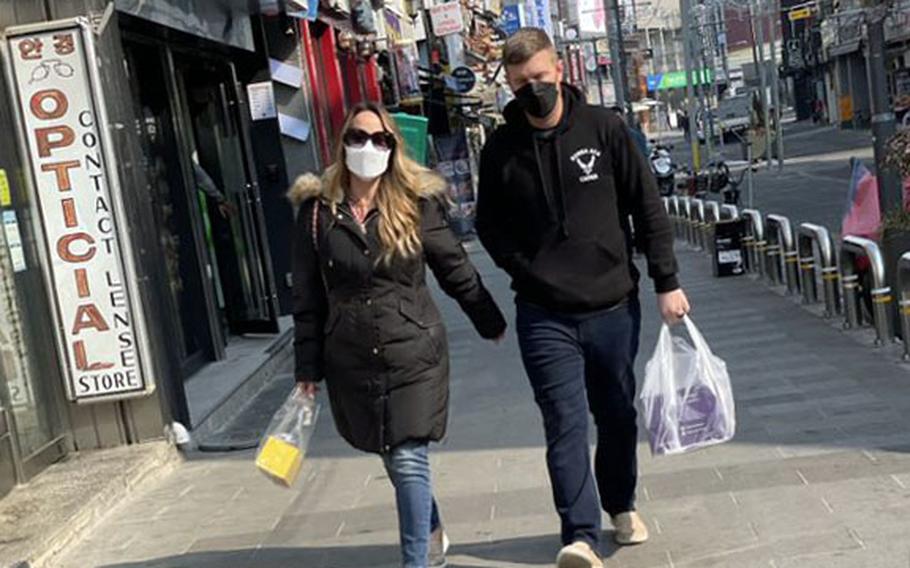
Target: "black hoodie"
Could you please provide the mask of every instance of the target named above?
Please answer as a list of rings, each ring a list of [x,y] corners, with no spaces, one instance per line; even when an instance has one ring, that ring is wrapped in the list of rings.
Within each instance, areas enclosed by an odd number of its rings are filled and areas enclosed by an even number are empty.
[[[648,259],[648,271],[659,293],[678,289],[676,258],[673,251],[673,232],[645,157],[641,154],[620,116],[610,109],[588,105],[576,88],[563,84],[564,113],[559,126],[547,132],[534,129],[514,100],[505,110],[506,125],[499,128],[486,143],[481,156],[478,205],[476,225],[481,241],[498,265],[511,275],[518,299],[557,311],[578,313],[613,307],[636,292],[639,275],[631,260],[630,216],[635,229],[636,242]]]

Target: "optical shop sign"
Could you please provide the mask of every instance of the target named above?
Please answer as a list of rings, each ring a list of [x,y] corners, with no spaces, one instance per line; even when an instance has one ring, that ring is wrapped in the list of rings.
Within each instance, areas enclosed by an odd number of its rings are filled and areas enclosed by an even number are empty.
[[[67,380],[67,392],[71,400],[85,402],[145,395],[152,390],[143,330],[144,324],[133,279],[128,238],[121,223],[122,206],[116,174],[111,175],[112,156],[106,132],[91,30],[80,20],[8,29],[6,54],[14,76],[14,101],[21,122],[24,150],[30,161],[34,195],[43,231],[46,261],[58,333],[58,340]]]

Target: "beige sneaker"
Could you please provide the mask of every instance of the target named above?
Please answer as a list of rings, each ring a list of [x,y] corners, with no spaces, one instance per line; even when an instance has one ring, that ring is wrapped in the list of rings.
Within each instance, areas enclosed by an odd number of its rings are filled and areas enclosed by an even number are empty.
[[[430,542],[428,560],[430,568],[445,568],[447,565],[446,555],[450,546],[450,541],[442,526],[439,526],[430,536]]]
[[[614,537],[617,544],[624,545],[634,545],[643,543],[647,541],[649,537],[648,530],[637,511],[630,511],[613,517],[613,523],[616,530]]]
[[[604,568],[604,564],[596,552],[592,549],[590,545],[582,541],[578,541],[570,545],[563,547],[558,554],[556,561],[557,568]]]

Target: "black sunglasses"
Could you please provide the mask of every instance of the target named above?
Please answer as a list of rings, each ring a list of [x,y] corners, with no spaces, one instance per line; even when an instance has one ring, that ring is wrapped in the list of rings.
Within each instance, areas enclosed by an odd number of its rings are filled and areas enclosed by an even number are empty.
[[[372,134],[356,128],[351,128],[343,135],[343,142],[345,146],[349,146],[356,149],[360,149],[366,145],[367,141],[371,141],[376,148],[382,150],[390,150],[394,148],[395,144],[395,138],[390,132],[384,131],[373,132]]]

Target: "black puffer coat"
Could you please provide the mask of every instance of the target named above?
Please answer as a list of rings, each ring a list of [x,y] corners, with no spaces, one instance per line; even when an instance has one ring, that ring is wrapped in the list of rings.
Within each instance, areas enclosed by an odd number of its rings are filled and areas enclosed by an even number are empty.
[[[299,204],[294,240],[293,285],[295,327],[296,373],[298,380],[326,381],[335,423],[340,434],[357,449],[381,454],[408,440],[438,441],[444,436],[447,421],[449,366],[446,333],[426,283],[426,265],[432,269],[444,291],[459,303],[483,338],[495,338],[503,333],[507,324],[449,227],[443,198],[429,194],[420,200],[423,254],[408,260],[397,258],[390,265],[377,261],[381,248],[378,232],[378,214],[374,212],[367,219],[365,233],[359,226],[345,203],[332,207],[321,195],[319,179],[312,177],[296,183],[293,197]],[[313,232],[314,206],[317,223]]]

